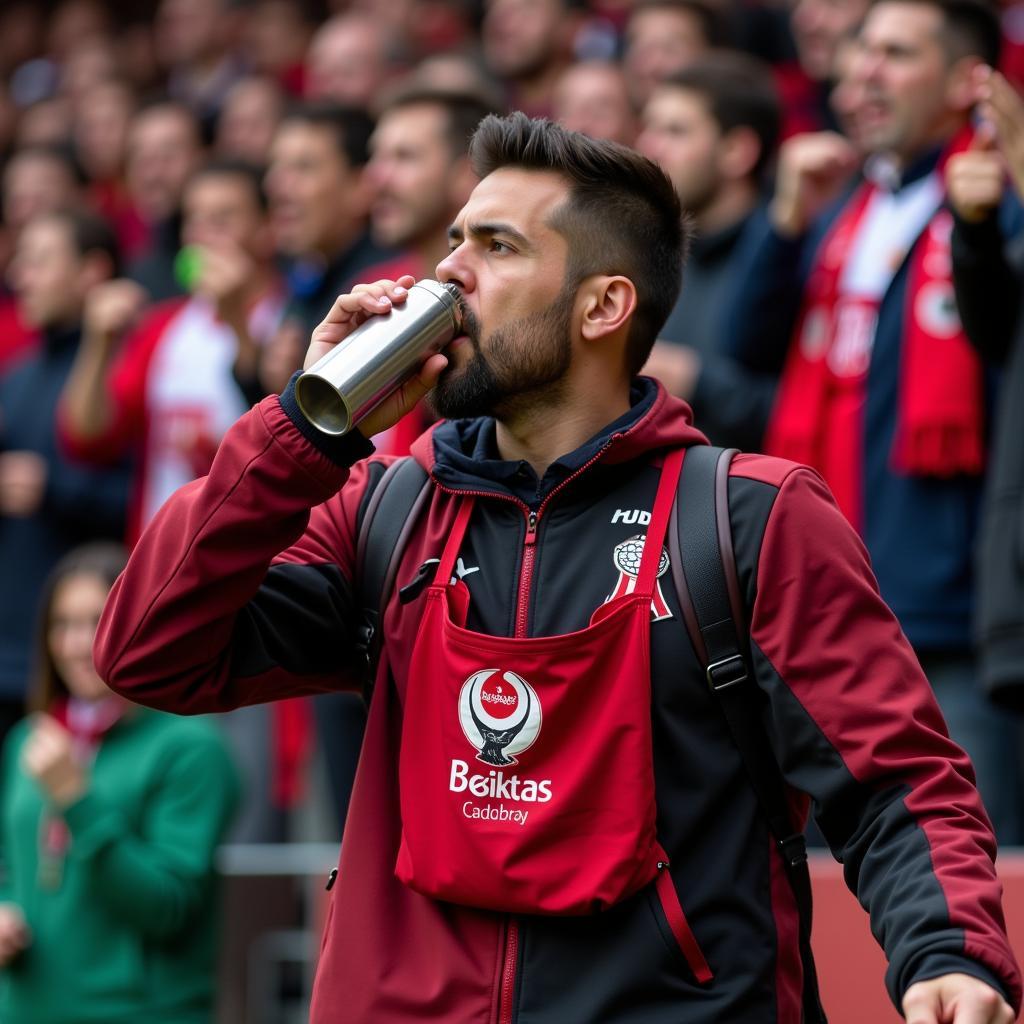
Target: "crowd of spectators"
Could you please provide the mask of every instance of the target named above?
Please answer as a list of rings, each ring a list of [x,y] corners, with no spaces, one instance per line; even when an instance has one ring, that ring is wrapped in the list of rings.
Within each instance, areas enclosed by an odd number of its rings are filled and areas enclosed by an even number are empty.
[[[1024,842],[1018,722],[1004,705],[1024,703],[1024,600],[984,595],[989,579],[1019,581],[1024,554],[1019,429],[1003,402],[999,431],[989,429],[1003,389],[1021,390],[1021,344],[1014,345],[1020,273],[1002,245],[1018,229],[1022,108],[1014,87],[1024,69],[1024,3],[992,8],[993,38],[970,1],[946,9],[933,0],[566,0],[329,0],[325,6],[286,0],[156,0],[152,5],[68,0],[50,6],[12,0],[0,12],[0,269],[0,734],[22,718],[32,668],[33,628],[48,573],[77,544],[109,537],[131,543],[171,491],[206,473],[223,432],[256,399],[281,390],[301,362],[309,334],[339,293],[360,280],[430,275],[447,250],[447,227],[475,184],[466,155],[469,134],[486,113],[519,109],[637,149],[663,166],[696,228],[681,295],[647,369],[693,406],[697,423],[715,443],[792,455],[819,468],[865,539],[882,587],[935,686],[955,737],[971,752],[1002,842]],[[359,698],[342,696],[237,711],[223,721],[248,793],[234,837],[259,841],[294,838],[293,811],[307,799],[312,766],[326,762],[332,783],[330,833],[338,835],[363,720]],[[956,231],[951,255],[943,172],[989,174],[987,194],[954,195]],[[921,357],[921,341],[962,335],[952,302],[952,266],[970,343],[950,360]],[[376,440],[378,449],[401,454],[426,422],[419,412]],[[904,444],[901,436],[938,405],[967,408]],[[999,492],[982,513],[992,448],[1003,467]],[[985,280],[1006,280],[999,319],[988,315]],[[921,273],[907,255],[923,232],[937,235]],[[1001,648],[980,674],[974,648],[978,636]],[[930,336],[906,308],[935,300]],[[980,528],[984,530],[981,600],[974,561]],[[932,391],[908,378],[933,369],[941,379]],[[820,313],[842,333],[839,342],[823,340]],[[996,618],[971,632],[978,603]]]

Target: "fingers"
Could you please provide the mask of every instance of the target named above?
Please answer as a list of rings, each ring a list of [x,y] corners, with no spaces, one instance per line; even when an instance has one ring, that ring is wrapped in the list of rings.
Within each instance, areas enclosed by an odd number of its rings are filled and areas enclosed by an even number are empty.
[[[358,429],[365,437],[369,438],[395,424],[416,406],[436,384],[440,375],[448,363],[447,357],[442,354],[435,354],[426,360],[417,374],[375,408],[372,413],[358,424]]]
[[[407,274],[397,280],[383,280],[357,285],[349,292],[338,296],[325,318],[314,330],[303,367],[308,368],[371,316],[388,314],[394,306],[404,303],[408,295],[408,289],[416,280]]]

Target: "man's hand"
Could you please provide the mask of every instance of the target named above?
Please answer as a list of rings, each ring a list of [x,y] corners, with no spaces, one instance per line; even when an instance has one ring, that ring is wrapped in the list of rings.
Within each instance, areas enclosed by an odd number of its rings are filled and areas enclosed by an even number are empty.
[[[224,244],[216,247],[203,246],[201,250],[200,271],[193,290],[213,303],[219,319],[233,328],[244,329],[246,325],[246,291],[256,272],[255,262],[240,246]]]
[[[56,721],[46,714],[38,714],[34,720],[34,728],[25,743],[22,755],[23,767],[27,774],[36,780],[55,804],[60,807],[69,806],[85,793],[87,782],[85,772],[73,755],[71,735]]]
[[[1018,194],[1024,198],[1024,99],[1001,73],[984,66],[976,70],[979,111],[984,120],[992,124],[999,147],[1006,161],[1006,165]]]
[[[48,465],[43,457],[32,451],[12,451],[0,453],[0,515],[18,518],[26,518],[35,514],[43,504],[48,476]]]
[[[5,966],[19,953],[31,944],[31,934],[26,924],[22,911],[15,903],[0,903],[0,966]]]
[[[135,282],[125,279],[119,279],[98,284],[89,291],[84,310],[84,334],[94,344],[100,343],[109,346],[122,335],[137,318],[149,299],[146,291]]]
[[[1003,158],[995,146],[995,130],[987,121],[979,125],[969,148],[965,151],[950,157],[946,169],[946,185],[949,201],[954,210],[965,222],[978,223],[984,220],[999,206],[1004,193],[1005,167]]]
[[[806,230],[815,216],[831,201],[837,198],[842,188],[857,167],[858,153],[848,140],[833,131],[797,135],[786,141],[780,149],[775,194],[770,207],[770,218],[777,232],[785,237],[796,237]]]
[[[370,317],[389,313],[393,306],[401,305],[407,299],[407,291],[416,281],[412,276],[404,276],[395,281],[385,280],[355,286],[351,292],[339,296],[325,318],[314,330],[304,363],[304,369],[308,369]],[[425,361],[418,374],[387,398],[368,416],[358,424],[358,429],[368,438],[394,425],[432,389],[447,363],[446,356],[435,354]]]
[[[965,974],[953,973],[913,984],[906,992],[902,1004],[906,1024],[1013,1024],[1015,1013],[998,992],[981,980]]]

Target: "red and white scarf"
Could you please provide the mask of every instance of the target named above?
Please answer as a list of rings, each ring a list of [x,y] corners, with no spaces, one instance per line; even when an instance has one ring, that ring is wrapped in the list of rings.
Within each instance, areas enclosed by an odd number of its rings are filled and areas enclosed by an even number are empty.
[[[846,517],[859,529],[863,518],[864,409],[871,349],[880,301],[843,295],[841,284],[844,267],[879,186],[867,181],[853,195],[818,250],[765,441],[766,452],[810,465],[822,472]],[[981,472],[984,460],[983,372],[980,360],[964,334],[956,311],[951,276],[951,215],[940,207],[910,248],[896,430],[891,456],[892,469],[899,474],[944,478]],[[966,130],[943,153],[935,172],[940,181],[947,158],[968,146],[972,134]]]

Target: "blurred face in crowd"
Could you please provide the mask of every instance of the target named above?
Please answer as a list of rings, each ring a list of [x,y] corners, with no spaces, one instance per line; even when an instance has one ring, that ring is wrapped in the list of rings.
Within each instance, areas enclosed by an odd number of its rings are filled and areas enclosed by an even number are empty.
[[[312,99],[328,99],[346,105],[368,108],[387,79],[389,70],[386,52],[386,40],[382,27],[367,15],[354,14],[334,18],[324,24],[314,36],[307,55],[306,93]]]
[[[603,62],[585,62],[572,66],[563,73],[556,86],[553,97],[553,118],[567,128],[599,139],[608,139],[631,147],[636,137],[637,121],[627,87],[625,77],[617,65]]]
[[[568,19],[561,0],[488,0],[482,27],[482,39],[485,59],[492,72],[501,78],[512,80],[529,79],[541,73],[552,63],[568,53],[571,41],[566,38]]]
[[[37,328],[69,327],[79,322],[87,291],[110,274],[108,262],[99,254],[80,254],[75,246],[71,226],[60,218],[44,215],[26,225],[19,238],[10,270],[10,278],[25,320]]]
[[[859,41],[854,35],[840,40],[830,78],[835,83],[829,95],[829,103],[843,134],[862,152],[865,148],[865,141],[862,135],[859,119],[860,112],[864,105],[865,84],[854,75],[860,45]]]
[[[224,43],[224,16],[222,0],[160,0],[154,24],[154,36],[159,59],[166,68],[204,61],[220,53]]]
[[[688,10],[655,7],[636,11],[631,17],[627,27],[623,66],[634,103],[639,107],[643,106],[656,85],[672,74],[684,68],[710,48],[703,25],[697,13]]]
[[[253,182],[243,175],[217,171],[200,172],[187,186],[183,201],[182,244],[217,248],[224,245],[240,248],[259,262],[269,259],[272,249],[266,215],[262,208]]]
[[[282,114],[284,103],[280,88],[272,79],[264,77],[249,77],[241,80],[230,90],[221,111],[217,126],[216,148],[222,155],[240,158],[261,165],[266,159]]]
[[[57,157],[44,153],[28,151],[13,155],[3,174],[3,221],[10,230],[17,233],[34,217],[73,205],[78,197],[79,187],[69,166]]]
[[[466,197],[458,187],[468,179],[466,167],[459,174],[447,135],[448,114],[439,104],[417,103],[395,109],[383,115],[371,139],[371,158],[365,170],[373,193],[370,215],[373,236],[380,245],[399,247],[412,246],[443,235],[452,217]]]
[[[482,180],[453,222],[449,235],[452,252],[437,265],[437,280],[458,284],[467,312],[463,323],[467,335],[445,350],[449,360],[432,395],[432,404],[442,417],[457,417],[490,414],[506,417],[543,403],[569,372],[572,355],[571,333],[576,289],[564,288],[568,251],[567,239],[550,225],[553,213],[568,199],[569,186],[559,174],[503,167]]]
[[[76,147],[79,159],[90,178],[97,181],[108,181],[121,173],[124,164],[128,132],[134,105],[131,91],[122,83],[111,81],[94,86],[85,93],[74,126]]]
[[[93,641],[109,588],[103,579],[90,573],[80,572],[66,577],[57,584],[51,604],[47,634],[47,643],[56,673],[64,683],[72,697],[88,701],[99,700],[111,692],[95,670],[92,654]]]
[[[354,169],[340,148],[332,130],[327,127],[296,120],[283,122],[274,140],[266,184],[277,246],[283,252],[294,257],[316,255],[331,259],[350,240],[361,224],[366,212],[365,188],[359,169]]]
[[[132,198],[142,217],[151,224],[169,218],[178,208],[185,183],[200,162],[201,152],[197,124],[186,111],[175,106],[163,105],[145,110],[136,116],[129,133],[127,156],[127,182]]]
[[[663,85],[655,90],[643,113],[643,126],[637,141],[637,150],[660,165],[674,186],[685,211],[697,215],[713,201],[722,179],[721,157],[723,136],[720,127],[710,113],[706,100],[696,91]]]
[[[937,8],[927,4],[885,0],[870,9],[860,34],[858,48],[851,60],[850,85],[859,90],[860,108],[856,115],[861,141],[868,152],[890,152],[906,160],[945,140],[960,125],[974,98],[969,69],[979,61],[970,57],[951,65],[942,42],[943,16]]]
[[[808,76],[817,81],[829,80],[834,70],[837,50],[842,39],[850,35],[859,25],[867,10],[869,0],[795,0],[791,12],[790,22],[793,36],[801,66]]]

